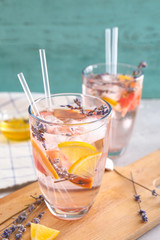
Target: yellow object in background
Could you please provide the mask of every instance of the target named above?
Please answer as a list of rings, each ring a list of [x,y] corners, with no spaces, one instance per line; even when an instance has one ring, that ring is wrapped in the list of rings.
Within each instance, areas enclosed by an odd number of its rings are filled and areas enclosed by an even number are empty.
[[[30,132],[28,119],[24,118],[14,118],[10,119],[4,120],[0,123],[0,129],[4,136],[11,140],[19,141],[26,140],[30,138]]]

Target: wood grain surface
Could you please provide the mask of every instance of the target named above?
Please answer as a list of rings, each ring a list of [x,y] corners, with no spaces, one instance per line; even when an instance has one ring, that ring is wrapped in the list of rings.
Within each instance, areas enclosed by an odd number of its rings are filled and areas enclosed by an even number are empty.
[[[75,221],[66,221],[58,219],[51,214],[47,208],[44,208],[46,212],[41,221],[41,224],[60,230],[60,233],[56,239],[59,240],[87,240],[134,240],[155,226],[160,223],[160,211],[159,213],[160,200],[160,196],[154,197],[148,190],[136,185],[137,193],[141,195],[141,208],[146,211],[149,221],[144,223],[138,213],[139,208],[137,202],[133,199],[134,191],[132,182],[126,180],[113,171],[114,172],[105,172],[101,188],[96,200],[89,212],[86,216],[79,220]],[[156,189],[158,193],[160,191],[155,187],[160,184],[160,149],[127,166],[115,168],[129,178],[132,170],[134,180],[142,184],[151,189]],[[38,195],[40,192],[37,181],[36,182],[5,197],[0,200],[0,216],[1,222],[22,208],[34,200],[29,195]],[[30,232],[28,229],[23,238],[25,240],[30,240]],[[7,225],[7,222],[0,226],[0,230]]]

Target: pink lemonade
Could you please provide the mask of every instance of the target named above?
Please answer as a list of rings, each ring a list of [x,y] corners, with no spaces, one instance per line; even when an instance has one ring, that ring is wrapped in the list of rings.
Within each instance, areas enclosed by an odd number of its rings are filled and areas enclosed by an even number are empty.
[[[132,76],[133,69],[129,65],[125,66],[126,65],[119,66],[118,70],[123,73],[117,75],[105,73],[100,74],[96,72],[100,71],[105,72],[105,69],[102,69],[107,66],[105,64],[101,66],[96,65],[90,66],[84,70],[83,75],[83,85],[82,89],[84,94],[88,94],[94,96],[99,97],[107,102],[109,102],[112,107],[112,112],[111,127],[109,145],[109,157],[114,158],[122,153],[126,147],[130,139],[134,125],[141,97],[143,80],[143,76],[140,71],[138,76]],[[122,74],[127,70],[124,68],[129,68],[127,74]]]
[[[90,99],[91,97],[85,99],[85,105],[82,105],[84,98],[81,101],[72,96],[68,104],[68,99],[65,104],[63,98],[63,104],[56,104],[51,111],[43,109],[43,103],[41,107],[40,116],[36,117],[30,116],[31,137],[34,161],[37,172],[38,180],[41,190],[45,198],[46,203],[51,212],[56,216],[63,219],[78,219],[88,212],[94,201],[99,190],[103,175],[105,163],[107,156],[109,127],[110,119],[110,106],[101,101],[101,105],[97,104],[100,100]],[[91,100],[93,106],[91,109]],[[60,103],[62,99],[58,99]]]

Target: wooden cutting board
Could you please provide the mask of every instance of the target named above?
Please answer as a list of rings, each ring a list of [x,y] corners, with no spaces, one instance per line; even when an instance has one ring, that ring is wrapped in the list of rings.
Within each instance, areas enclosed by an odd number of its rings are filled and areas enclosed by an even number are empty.
[[[138,213],[138,203],[133,199],[134,191],[132,182],[125,179],[114,172],[105,172],[101,188],[96,200],[88,214],[80,220],[74,221],[68,221],[60,220],[55,217],[45,208],[46,212],[41,221],[41,224],[60,230],[60,234],[55,238],[58,240],[123,240],[134,240],[155,226],[160,223],[160,196],[155,197],[147,190],[139,186],[136,187],[137,191],[141,196],[141,206],[143,210],[146,210],[149,221],[144,223]],[[157,151],[127,166],[115,168],[120,172],[130,178],[130,172],[132,171],[134,178],[134,180],[146,186],[151,189],[156,189],[159,194],[160,192],[155,186],[160,185],[160,150]],[[13,214],[21,209],[26,205],[32,202],[34,200],[29,196],[32,195],[39,194],[40,192],[37,181],[36,182],[5,197],[0,200],[0,222],[6,219]],[[23,236],[24,240],[30,240],[30,234],[29,230]],[[8,223],[4,223],[0,228],[4,227]]]

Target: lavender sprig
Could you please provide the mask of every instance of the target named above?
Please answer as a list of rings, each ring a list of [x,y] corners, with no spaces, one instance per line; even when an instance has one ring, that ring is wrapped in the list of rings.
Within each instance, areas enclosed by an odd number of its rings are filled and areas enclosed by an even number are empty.
[[[144,61],[143,61],[139,63],[138,67],[139,69],[144,68],[145,68],[149,65]]]
[[[134,70],[132,74],[135,79],[141,72],[142,70],[142,68],[146,68],[148,66],[146,62],[144,61],[143,61],[138,64],[140,65],[138,65],[136,70]]]
[[[78,106],[74,107],[71,105],[61,105],[61,107],[67,107],[72,110],[79,110],[81,114],[82,113],[85,116],[100,115],[104,115],[108,113],[109,111],[108,107],[105,105],[103,105],[99,107],[94,108],[94,109],[89,111],[85,111],[82,105],[81,106],[81,102],[80,100],[76,98],[77,99],[72,100],[74,101],[74,103]]]
[[[160,194],[157,193],[155,189],[152,190],[145,186],[129,178],[125,176],[116,169],[114,167],[114,172],[116,173],[122,177],[128,180],[129,181],[130,181],[139,186],[151,192],[153,196],[156,196],[154,197],[159,196],[160,196]]]
[[[45,124],[39,123],[41,122],[36,122],[38,123],[34,123],[36,124],[31,126],[32,132],[32,136],[36,138],[38,138],[36,139],[44,144],[45,142],[44,133],[48,131],[47,130],[44,125]]]
[[[143,222],[147,222],[148,221],[148,217],[147,216],[146,211],[142,210],[141,206],[141,202],[140,195],[137,194],[136,186],[135,185],[132,172],[131,173],[131,178],[133,183],[134,193],[135,191],[134,198],[138,203],[139,209],[138,213],[142,216],[141,217]]]
[[[16,219],[7,226],[4,228],[0,230],[0,232],[4,231],[3,232],[0,237],[0,239],[4,240],[5,239],[9,239],[12,234],[14,233],[14,238],[15,240],[22,239],[22,236],[25,231],[26,231],[26,227],[30,226],[31,222],[39,223],[40,221],[40,220],[45,212],[40,209],[44,208],[45,206],[44,201],[44,197],[41,195],[37,196],[39,197],[30,196],[35,199],[35,202],[31,204],[26,208],[21,211]],[[14,214],[14,215],[2,222],[0,224],[1,225],[10,219],[11,219],[17,214]],[[27,223],[26,222],[31,215],[32,217],[32,221]],[[36,213],[36,214],[33,218],[33,213],[38,212],[36,211],[40,212],[38,214]],[[23,222],[23,226],[22,224]],[[40,211],[41,210],[41,213]]]

